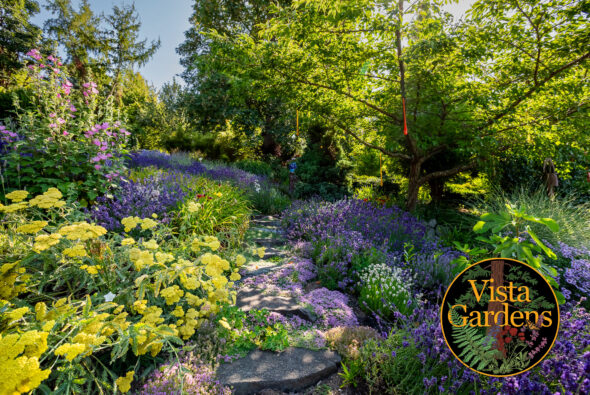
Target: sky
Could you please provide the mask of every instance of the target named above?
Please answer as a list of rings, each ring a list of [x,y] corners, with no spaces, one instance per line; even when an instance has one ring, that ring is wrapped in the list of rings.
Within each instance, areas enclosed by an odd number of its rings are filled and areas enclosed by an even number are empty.
[[[137,69],[150,84],[159,89],[164,83],[169,82],[176,76],[177,82],[182,82],[178,75],[183,71],[183,67],[179,64],[180,59],[175,49],[184,41],[184,32],[190,28],[189,18],[192,13],[193,0],[90,0],[89,4],[95,14],[110,13],[114,5],[126,5],[135,4],[136,11],[139,15],[141,27],[138,37],[142,40],[147,38],[149,42],[160,39],[161,43],[160,47],[146,65]],[[45,0],[38,0],[42,11],[33,18],[34,23],[40,26],[48,19],[53,16],[44,8]],[[76,9],[80,1],[73,0]]]
[[[114,5],[127,5],[134,4],[141,22],[140,39],[146,38],[150,41],[160,38],[161,46],[147,64],[137,70],[141,73],[146,80],[157,89],[161,88],[164,83],[171,82],[175,76],[179,83],[183,81],[177,76],[183,71],[176,49],[184,40],[184,32],[190,28],[189,18],[192,13],[193,0],[88,0],[95,14],[109,13]],[[456,19],[462,16],[475,0],[460,0],[455,3],[446,5],[444,9],[452,13]],[[51,14],[44,8],[45,0],[40,0],[41,12],[33,18],[33,23],[42,26],[46,19],[51,18]],[[80,2],[77,0],[72,1],[76,8]]]

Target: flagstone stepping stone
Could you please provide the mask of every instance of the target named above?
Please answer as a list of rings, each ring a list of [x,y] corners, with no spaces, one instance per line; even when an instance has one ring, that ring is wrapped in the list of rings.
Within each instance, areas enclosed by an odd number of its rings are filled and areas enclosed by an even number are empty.
[[[254,394],[265,389],[272,389],[284,391],[297,391],[311,386],[334,373],[338,370],[341,359],[337,353],[327,350],[316,351],[291,347],[280,353],[258,350],[252,351],[245,357],[228,364],[223,364],[218,367],[216,372],[217,378],[224,385],[233,386],[233,393],[237,395]]]
[[[242,278],[246,278],[260,275],[269,273],[269,272],[280,269],[282,265],[279,265],[275,262],[265,260],[256,261],[250,262],[243,266],[240,270],[240,274]]]
[[[289,254],[284,250],[278,249],[271,247],[270,248],[266,248],[264,258],[268,259],[276,257],[285,257]]]
[[[252,287],[243,287],[238,290],[236,297],[236,306],[244,311],[267,309],[269,311],[278,313],[285,316],[297,316],[311,322],[316,320],[315,315],[310,311],[295,298],[290,296],[266,294],[263,290]]]
[[[252,239],[251,241],[256,244],[261,246],[268,247],[278,247],[284,245],[285,241],[281,239],[273,238],[263,238],[261,239]]]

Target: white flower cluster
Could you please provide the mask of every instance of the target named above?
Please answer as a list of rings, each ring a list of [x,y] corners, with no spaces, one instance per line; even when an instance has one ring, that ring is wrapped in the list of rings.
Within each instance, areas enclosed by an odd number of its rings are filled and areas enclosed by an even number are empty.
[[[385,264],[374,264],[362,270],[359,275],[364,295],[373,301],[373,303],[383,304],[382,308],[403,312],[407,312],[412,304],[419,301],[422,295],[412,295],[411,291],[414,284],[414,276],[410,275],[403,269],[395,267],[393,268]]]

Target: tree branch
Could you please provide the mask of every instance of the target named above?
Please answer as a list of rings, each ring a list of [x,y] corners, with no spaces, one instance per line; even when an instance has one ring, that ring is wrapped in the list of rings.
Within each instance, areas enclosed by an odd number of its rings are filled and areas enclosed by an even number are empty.
[[[418,184],[422,185],[435,178],[449,177],[459,173],[463,171],[469,170],[475,167],[475,162],[470,162],[469,164],[458,166],[451,169],[433,172],[426,175],[420,178]]]
[[[478,131],[488,127],[508,114],[522,102],[528,98],[532,95],[542,86],[559,74],[564,71],[582,62],[586,59],[590,57],[590,52],[587,53],[572,61],[560,67],[549,74],[546,78],[542,80],[537,84],[532,87],[522,96],[514,101],[505,109],[487,121],[485,124],[478,128]]]

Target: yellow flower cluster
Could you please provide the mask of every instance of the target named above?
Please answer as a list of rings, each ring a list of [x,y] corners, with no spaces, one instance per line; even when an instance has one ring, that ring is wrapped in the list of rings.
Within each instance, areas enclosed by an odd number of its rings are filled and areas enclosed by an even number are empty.
[[[47,235],[40,235],[35,238],[35,242],[33,246],[33,250],[38,253],[48,249],[52,246],[58,244],[62,236],[62,235],[58,233]]]
[[[64,236],[69,240],[79,240],[83,241],[92,239],[97,238],[103,235],[107,232],[105,228],[101,226],[97,225],[92,225],[88,223],[84,222],[77,222],[71,225],[67,225],[59,229],[58,233],[63,236]]]
[[[35,197],[28,202],[31,207],[36,206],[40,208],[46,209],[54,207],[57,208],[63,207],[66,203],[62,200],[60,200],[63,196],[61,192],[56,188],[49,188],[46,192],[41,195]]]
[[[65,249],[61,252],[66,256],[73,257],[82,257],[87,256],[87,253],[85,248],[83,244],[78,243],[71,247]]]
[[[26,202],[17,202],[19,203],[14,203],[7,206],[0,206],[0,212],[2,211],[6,213],[11,213],[22,210],[28,207],[28,203]]]
[[[140,250],[139,248],[134,247],[129,251],[129,255],[130,259],[134,264],[137,271],[141,271],[145,267],[149,267],[155,264],[154,257],[152,252],[144,250]]]
[[[135,240],[132,238],[125,238],[121,241],[121,245],[124,246],[126,246],[135,244]]]
[[[136,226],[141,225],[141,229],[144,230],[150,229],[157,226],[158,222],[150,218],[146,218],[142,219],[136,216],[132,217],[127,217],[122,219],[121,222],[124,227],[125,232],[128,232],[135,228]],[[152,217],[157,219],[157,215],[153,214]]]
[[[148,249],[151,250],[155,250],[159,248],[159,246],[156,241],[157,240],[152,239],[146,242],[143,242],[143,246]]]
[[[202,206],[200,203],[191,201],[191,202],[188,203],[188,210],[190,213],[194,213],[198,211],[198,210],[202,208]]]
[[[40,383],[48,377],[51,372],[49,369],[45,370],[40,370],[39,358],[47,349],[47,339],[48,333],[34,330],[18,334],[0,335],[0,372],[0,394],[19,394],[29,392],[40,385]]]
[[[84,270],[88,273],[92,275],[94,275],[98,273],[98,270],[102,269],[102,266],[98,265],[82,265],[81,264],[80,269]]]
[[[0,305],[2,301],[8,301],[26,290],[26,282],[30,276],[26,275],[26,269],[18,267],[20,260],[12,263],[7,263],[1,266],[0,267]],[[18,280],[20,283],[16,284]]]
[[[16,190],[5,195],[5,197],[15,203],[16,203],[23,201],[29,194],[29,192],[24,190]]]
[[[59,356],[64,355],[67,361],[71,361],[86,350],[86,346],[84,344],[76,343],[67,343],[58,347],[54,352],[54,354]]]
[[[38,232],[48,225],[48,221],[33,221],[28,223],[27,223],[20,226],[16,228],[16,231],[20,233],[24,233],[33,234]]]
[[[164,297],[167,305],[171,305],[178,302],[180,298],[184,296],[184,291],[180,289],[177,285],[173,285],[173,286],[163,289],[161,292],[162,297]]]
[[[260,259],[264,258],[266,251],[265,247],[259,247],[261,248],[254,249],[253,252],[254,255],[258,255]]]
[[[131,387],[131,382],[133,381],[134,371],[130,371],[126,373],[126,376],[122,377],[120,377],[115,381],[119,390],[123,393],[125,393],[129,391]]]
[[[195,252],[199,251],[201,246],[205,246],[210,248],[212,251],[216,251],[220,247],[220,243],[218,239],[216,237],[212,236],[206,236],[201,239],[202,238],[196,238],[192,241],[191,245],[191,249]]]

